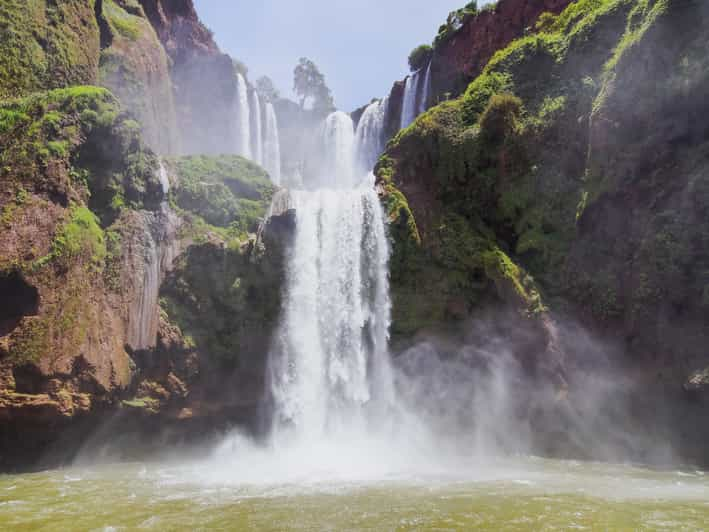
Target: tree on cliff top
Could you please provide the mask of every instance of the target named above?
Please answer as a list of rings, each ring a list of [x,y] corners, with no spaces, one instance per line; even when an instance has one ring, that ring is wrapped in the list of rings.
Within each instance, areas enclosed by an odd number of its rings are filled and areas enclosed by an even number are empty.
[[[409,54],[408,61],[410,69],[413,72],[426,66],[431,60],[433,53],[433,47],[427,44],[424,44],[417,47]]]
[[[263,76],[255,81],[256,89],[260,95],[268,101],[273,102],[280,98],[280,94],[278,90],[275,86],[272,80],[267,76]]]
[[[294,68],[294,84],[293,89],[300,99],[300,106],[304,109],[309,99],[312,104],[312,109],[319,112],[328,113],[334,109],[334,104],[332,95],[330,90],[326,84],[324,75],[319,70],[315,63],[306,58],[300,58],[298,65]]]

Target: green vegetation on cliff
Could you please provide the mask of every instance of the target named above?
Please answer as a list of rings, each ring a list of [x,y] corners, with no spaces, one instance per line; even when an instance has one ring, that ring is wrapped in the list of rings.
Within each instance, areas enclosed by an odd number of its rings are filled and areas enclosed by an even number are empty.
[[[80,355],[96,365],[93,376],[103,388],[127,380],[127,357],[115,330],[115,316],[107,307],[106,272],[107,260],[115,261],[120,252],[114,227],[107,230],[123,209],[130,207],[157,207],[163,195],[157,175],[157,158],[141,144],[140,129],[133,119],[123,113],[115,97],[105,89],[91,86],[78,86],[38,93],[0,103],[0,143],[4,148],[0,154],[0,201],[3,229],[0,233],[0,275],[20,277],[37,292],[37,307],[30,316],[18,311],[15,324],[8,334],[6,342],[9,359],[15,366],[33,362],[48,374],[64,371]],[[85,350],[87,341],[102,347]]]
[[[230,155],[220,156],[190,156],[172,159],[168,163],[177,176],[177,184],[171,192],[171,196],[178,207],[202,218],[206,223],[219,228],[228,229],[237,236],[256,232],[259,223],[266,215],[274,190],[267,173],[258,165],[239,156]]]
[[[546,14],[540,18],[535,32],[516,40],[497,52],[461,97],[430,109],[392,140],[376,170],[393,223],[392,285],[395,297],[394,329],[413,331],[441,318],[440,308],[457,306],[456,290],[467,296],[468,313],[492,292],[507,301],[519,294],[529,310],[544,308],[540,294],[551,304],[570,297],[587,306],[597,317],[616,319],[627,312],[621,279],[629,274],[615,271],[581,277],[578,272],[593,268],[594,260],[582,268],[574,259],[575,271],[569,269],[569,257],[577,255],[579,227],[586,227],[587,210],[595,211],[594,203],[628,178],[628,154],[655,143],[654,159],[664,152],[661,137],[673,128],[680,132],[674,142],[686,142],[687,125],[676,126],[677,117],[707,98],[706,39],[701,37],[702,24],[689,21],[707,19],[707,8],[697,1],[643,0],[578,0],[558,15]],[[662,251],[654,243],[642,263],[651,258],[692,256],[684,244]],[[644,269],[638,292],[654,298],[658,293],[657,272]],[[462,250],[444,268],[425,271],[448,244]],[[613,239],[605,237],[589,253],[606,257],[617,253]],[[675,243],[684,229],[660,230],[664,223],[657,220],[658,242]],[[461,12],[451,17],[438,39],[446,39],[468,14]],[[447,243],[441,228],[449,225],[455,219],[457,240]],[[690,264],[685,261],[675,266],[663,261],[665,271],[680,272]],[[675,126],[654,130],[651,120],[675,122]],[[419,297],[400,300],[408,287],[417,287]],[[459,271],[466,272],[471,283],[461,289]],[[690,135],[701,135],[700,126],[689,123]],[[401,315],[419,314],[418,321]],[[618,128],[624,119],[631,126]],[[618,148],[605,151],[612,142]],[[688,213],[673,215],[687,219]]]
[[[0,6],[0,99],[21,96],[36,91],[68,86],[95,83],[98,69],[99,45],[99,30],[94,11],[94,0],[64,0],[59,2],[47,0],[4,0]]]
[[[103,30],[104,48],[100,51],[99,84],[107,87],[118,97],[124,108],[129,109],[139,120],[145,142],[159,153],[170,154],[178,151],[178,132],[169,67],[169,60],[163,46],[140,4],[135,0],[103,0],[101,17],[104,23]]]
[[[159,203],[161,194],[160,184],[156,177],[158,159],[142,145],[139,126],[128,116],[123,113],[115,97],[105,89],[87,86],[61,89],[0,103],[0,141],[5,148],[0,155],[0,178],[3,182],[21,184],[28,190],[60,195],[65,203],[72,201],[86,201],[106,225],[110,223],[124,205],[154,207]]]

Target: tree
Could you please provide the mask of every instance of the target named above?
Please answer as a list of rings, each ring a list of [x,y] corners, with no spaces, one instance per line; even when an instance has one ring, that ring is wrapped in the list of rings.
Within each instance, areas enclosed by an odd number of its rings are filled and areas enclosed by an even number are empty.
[[[261,76],[255,83],[256,89],[261,96],[266,100],[272,102],[280,98],[280,92],[276,89],[272,80],[267,76]]]
[[[304,109],[309,99],[312,103],[312,108],[317,111],[324,112],[329,112],[334,109],[334,104],[331,92],[325,82],[325,78],[316,65],[310,60],[306,58],[300,58],[298,65],[294,68],[294,84],[293,89],[300,99],[300,106]]]
[[[408,61],[411,72],[421,69],[429,63],[433,54],[433,49],[430,45],[424,44],[414,49],[409,55]]]

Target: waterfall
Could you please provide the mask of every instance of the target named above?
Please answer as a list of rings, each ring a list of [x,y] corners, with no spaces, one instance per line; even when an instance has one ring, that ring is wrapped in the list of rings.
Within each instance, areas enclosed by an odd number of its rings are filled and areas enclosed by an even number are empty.
[[[263,131],[264,138],[263,153],[263,166],[269,174],[274,185],[281,185],[281,161],[279,136],[277,119],[273,104],[267,101],[265,108],[265,121]]]
[[[263,127],[260,98],[257,91],[253,90],[250,94],[251,136],[251,148],[253,161],[263,166],[264,161],[263,156]]]
[[[427,110],[428,106],[428,101],[430,97],[431,83],[431,68],[432,62],[429,62],[425,75],[423,83],[423,92],[420,99],[419,103],[418,114],[421,114]]]
[[[164,196],[168,195],[170,188],[170,183],[166,169],[161,159],[159,163],[158,177],[161,184]]]
[[[281,321],[271,357],[271,385],[274,404],[274,429],[276,437],[285,434],[309,441],[316,441],[333,434],[354,431],[360,435],[374,422],[384,418],[384,411],[391,403],[393,385],[387,347],[391,307],[389,296],[388,265],[389,251],[383,211],[371,180],[358,179],[354,164],[355,147],[352,121],[346,113],[336,112],[328,117],[322,127],[323,155],[321,176],[328,176],[319,189],[289,191],[287,199],[279,197],[278,201],[295,211],[294,239],[287,258],[286,283]]]
[[[408,76],[406,80],[402,105],[401,120],[401,129],[408,127],[415,119],[417,115],[417,98],[420,76],[420,70]]]
[[[165,200],[162,204],[159,212],[142,211],[135,221],[134,229],[140,237],[134,247],[124,257],[124,268],[138,281],[134,288],[129,302],[127,344],[134,350],[145,350],[156,346],[159,318],[159,310],[158,301],[160,286],[166,271],[170,270],[178,252],[179,242],[177,236],[180,225],[180,219],[170,208]]]
[[[236,153],[244,157],[251,159],[251,139],[250,131],[251,127],[250,118],[248,87],[242,74],[237,73],[237,92],[235,102],[235,109],[237,129],[236,135],[237,139]]]
[[[401,130],[407,127],[415,120],[417,116],[427,110],[430,96],[431,82],[431,63],[430,61],[422,78],[422,70],[419,70],[407,77],[403,96],[401,118]]]
[[[324,188],[345,188],[354,186],[358,177],[354,163],[355,158],[354,147],[354,126],[351,117],[344,112],[338,111],[328,116],[320,129],[318,153],[314,154],[315,161],[310,161],[311,166],[317,167],[317,181],[316,186]]]
[[[379,100],[372,103],[366,108],[360,119],[355,135],[355,152],[357,156],[357,162],[360,171],[368,172],[373,168],[384,148],[384,123],[388,107],[388,97],[383,100]]]

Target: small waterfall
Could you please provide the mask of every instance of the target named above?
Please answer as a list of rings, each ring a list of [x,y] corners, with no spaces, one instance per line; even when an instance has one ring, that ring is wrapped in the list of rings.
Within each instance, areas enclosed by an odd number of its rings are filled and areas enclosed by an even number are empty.
[[[428,101],[430,97],[431,83],[431,70],[432,62],[429,62],[425,75],[423,83],[423,91],[420,98],[418,112],[419,115],[425,112],[428,108]]]
[[[237,73],[237,92],[235,102],[235,109],[237,129],[237,140],[236,153],[251,160],[251,141],[250,128],[251,130],[248,88],[247,84],[242,74]]]
[[[178,252],[178,241],[177,236],[180,225],[180,219],[170,208],[167,201],[170,183],[165,165],[160,161],[157,176],[161,184],[165,197],[158,212],[142,211],[136,221],[135,231],[139,238],[135,239],[135,248],[125,255],[128,264],[124,264],[124,270],[130,273],[131,278],[140,280],[134,287],[133,296],[129,306],[127,342],[133,350],[145,350],[156,346],[159,318],[158,300],[160,287],[165,273],[170,270]]]
[[[263,156],[263,163],[264,167],[269,174],[274,185],[281,185],[281,165],[280,144],[277,118],[272,102],[267,102],[265,106],[265,122],[263,130],[264,139]]]
[[[253,90],[250,95],[251,137],[252,160],[260,165],[264,165],[263,150],[263,127],[260,98],[257,91]]]
[[[355,150],[357,157],[357,162],[359,171],[364,172],[370,171],[376,163],[384,148],[384,123],[388,108],[388,97],[383,100],[379,100],[372,103],[367,107],[359,121],[355,136]]]
[[[158,177],[161,184],[164,196],[168,195],[170,188],[170,183],[166,168],[161,160],[159,163]]]
[[[415,119],[417,115],[417,98],[420,81],[420,71],[418,71],[407,77],[405,87],[402,106],[401,119],[401,129],[408,127]]]
[[[127,344],[135,351],[150,349],[156,345],[159,320],[158,300],[160,287],[165,273],[171,268],[178,251],[177,235],[181,219],[169,208],[167,202],[163,202],[160,211],[155,213],[144,211],[137,227],[140,237],[136,240],[137,244],[133,252],[126,255],[130,264],[123,265],[133,279],[139,279],[139,284],[135,287],[134,294],[129,306],[128,321]]]
[[[385,411],[393,402],[393,385],[387,345],[391,308],[388,279],[389,248],[385,227],[385,217],[370,172],[368,180],[354,168],[355,147],[353,125],[349,115],[337,111],[326,119],[322,128],[322,167],[320,187],[314,190],[293,190],[278,197],[278,209],[293,209],[295,213],[295,235],[287,259],[286,286],[281,321],[271,358],[271,379],[274,404],[274,428],[276,440],[283,434],[311,442],[336,434],[348,433],[364,435],[373,423],[385,420]],[[381,102],[369,113],[375,117],[381,110]],[[377,129],[373,117],[367,129]]]

